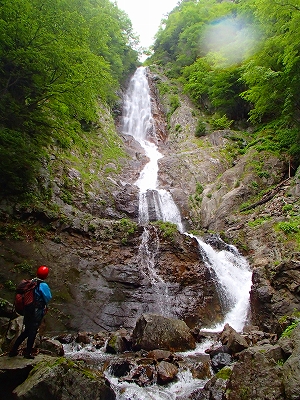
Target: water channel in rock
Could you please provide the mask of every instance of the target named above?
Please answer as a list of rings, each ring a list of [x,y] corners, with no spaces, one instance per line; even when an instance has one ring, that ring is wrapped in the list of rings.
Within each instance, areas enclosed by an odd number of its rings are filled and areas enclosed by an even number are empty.
[[[150,247],[148,223],[156,220],[167,221],[176,224],[180,233],[193,237],[197,240],[200,252],[215,281],[223,307],[226,311],[223,322],[205,328],[210,331],[221,331],[226,323],[238,331],[242,331],[247,318],[249,306],[249,296],[251,285],[251,270],[245,258],[241,256],[235,247],[224,243],[223,250],[218,251],[198,237],[185,232],[179,210],[173,200],[171,193],[158,187],[158,160],[163,157],[158,148],[154,122],[152,118],[150,89],[147,78],[147,68],[139,67],[131,80],[124,100],[123,121],[123,133],[132,136],[142,147],[149,160],[141,172],[136,184],[139,189],[139,222],[144,228],[139,251],[140,255],[142,273],[149,279],[156,295],[156,312],[164,316],[169,317],[174,315],[174,304],[171,304],[168,286],[155,270],[154,265],[155,247],[158,251],[159,242],[156,247],[152,237]],[[156,385],[145,387],[139,387],[133,383],[121,382],[117,378],[107,374],[108,379],[116,394],[118,400],[167,400],[184,399],[196,388],[202,387],[205,382],[194,378],[188,369],[180,370],[176,382],[163,387]],[[89,357],[95,357],[108,359],[114,357],[99,351],[95,354],[84,348],[79,351],[89,353]],[[205,349],[212,343],[208,342],[197,346],[192,355],[203,354]],[[66,348],[66,352],[70,355],[75,350]],[[186,353],[183,357],[188,357],[190,353]]]
[[[164,156],[158,150],[155,128],[151,108],[151,96],[147,76],[147,68],[139,67],[131,80],[125,97],[123,119],[123,133],[134,137],[140,144],[148,157],[149,161],[141,172],[136,184],[139,188],[139,223],[145,226],[147,232],[147,223],[152,220],[159,220],[171,222],[177,225],[179,231],[196,239],[206,264],[215,276],[215,280],[224,309],[228,310],[223,323],[207,328],[211,329],[220,330],[225,323],[229,323],[236,331],[241,331],[247,318],[249,302],[249,294],[251,286],[251,271],[245,258],[240,255],[237,249],[233,246],[225,245],[226,249],[218,252],[200,238],[185,232],[179,210],[173,200],[171,193],[158,187],[158,160]],[[149,255],[148,271],[153,271],[153,284],[157,283],[162,284],[162,278],[156,276],[151,264],[151,255]],[[146,239],[147,234],[144,234],[144,248]],[[168,303],[166,294],[166,305]]]

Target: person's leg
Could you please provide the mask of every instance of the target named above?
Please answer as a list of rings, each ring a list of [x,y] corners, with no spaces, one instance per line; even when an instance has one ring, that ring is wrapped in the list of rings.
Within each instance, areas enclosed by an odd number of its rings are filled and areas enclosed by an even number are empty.
[[[25,358],[33,358],[35,357],[31,355],[34,343],[37,333],[39,325],[38,323],[33,323],[29,325],[28,333],[27,346],[26,351],[24,355]]]

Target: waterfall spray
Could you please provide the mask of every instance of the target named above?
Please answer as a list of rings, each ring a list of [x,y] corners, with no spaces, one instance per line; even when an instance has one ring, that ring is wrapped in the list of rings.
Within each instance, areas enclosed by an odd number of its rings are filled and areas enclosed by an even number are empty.
[[[139,199],[139,223],[144,225],[153,220],[159,220],[171,222],[177,225],[179,231],[183,234],[184,230],[179,210],[174,201],[170,192],[158,188],[157,180],[158,172],[158,160],[164,156],[157,150],[155,130],[151,109],[151,98],[145,67],[138,68],[131,81],[125,98],[123,122],[123,132],[133,136],[141,145],[144,149],[149,161],[141,172],[136,184],[140,188]],[[228,322],[234,329],[241,331],[247,318],[249,303],[249,295],[251,284],[251,273],[248,263],[232,245],[230,250],[217,252],[209,245],[196,236],[200,251],[207,266],[215,277],[221,303],[224,310],[225,318],[223,323],[211,328],[215,330],[222,330],[222,326]],[[154,284],[158,284],[158,275]],[[148,268],[151,268],[150,261]]]

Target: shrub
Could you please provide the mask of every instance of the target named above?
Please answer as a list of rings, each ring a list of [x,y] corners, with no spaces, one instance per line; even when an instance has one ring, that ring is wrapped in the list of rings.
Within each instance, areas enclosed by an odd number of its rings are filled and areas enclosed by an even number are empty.
[[[223,117],[217,118],[213,118],[211,123],[213,128],[216,129],[229,129],[233,122],[234,122],[233,120],[229,120],[226,115],[221,116]]]
[[[170,108],[171,108],[170,112],[172,115],[175,111],[180,105],[180,101],[178,95],[172,95],[170,99]]]
[[[162,232],[164,238],[166,238],[173,239],[178,230],[176,224],[169,222],[159,221],[157,221],[152,224],[158,226]]]
[[[299,224],[299,222],[297,221],[293,221],[291,222],[282,222],[278,224],[279,229],[281,229],[284,233],[288,234],[292,233],[296,233],[300,231]]]
[[[200,137],[205,136],[206,132],[206,126],[204,122],[200,120],[199,120],[196,128],[195,135],[196,137]]]
[[[300,321],[300,320],[299,320],[292,322],[283,332],[281,336],[282,337],[289,337],[293,331],[298,325]]]

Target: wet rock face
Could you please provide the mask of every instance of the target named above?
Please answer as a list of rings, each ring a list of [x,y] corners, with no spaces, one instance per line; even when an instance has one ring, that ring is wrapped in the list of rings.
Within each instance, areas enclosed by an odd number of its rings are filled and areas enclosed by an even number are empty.
[[[299,309],[300,305],[300,270],[299,253],[293,255],[291,260],[283,262],[276,266],[269,266],[266,268],[261,267],[254,269],[253,276],[253,285],[250,293],[251,301],[251,306],[253,317],[257,324],[265,330],[270,332],[274,331],[280,333],[286,326],[279,326],[278,321],[281,317],[285,317],[293,314],[295,310]],[[276,319],[273,318],[276,314]]]
[[[76,233],[65,233],[60,235],[60,244],[47,239],[42,242],[2,241],[3,269],[8,273],[7,278],[17,282],[22,275],[16,276],[12,271],[13,266],[28,258],[36,265],[47,263],[51,271],[47,280],[54,294],[46,318],[47,330],[56,332],[68,330],[96,332],[100,330],[115,331],[122,327],[132,330],[137,320],[143,313],[156,313],[184,320],[191,327],[203,324],[209,325],[213,321],[222,319],[222,310],[214,282],[199,253],[196,241],[188,236],[177,233],[172,238],[165,237],[158,227],[150,227],[148,242],[143,244],[143,227],[128,236],[121,232],[104,240],[93,240]],[[11,302],[14,294],[10,291]]]

